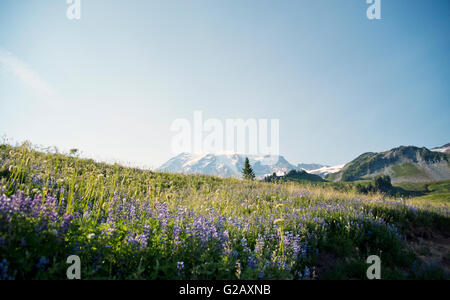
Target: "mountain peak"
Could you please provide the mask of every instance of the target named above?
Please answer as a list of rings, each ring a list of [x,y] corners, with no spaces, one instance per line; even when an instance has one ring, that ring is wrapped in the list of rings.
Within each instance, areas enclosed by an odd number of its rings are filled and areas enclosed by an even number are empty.
[[[435,150],[431,151],[423,147],[421,148],[413,146],[401,146],[384,152],[376,153],[366,153],[361,155],[346,165],[341,171],[330,178],[336,180],[351,181],[363,179],[369,179],[379,175],[389,175],[394,183],[402,181],[409,182],[418,182],[450,179],[448,155]]]
[[[450,154],[450,143],[448,143],[440,147],[433,148],[432,151],[437,152],[445,153]]]
[[[248,157],[256,176],[259,178],[275,173],[279,175],[283,175],[292,170],[296,170],[298,168],[291,164],[282,156],[258,155],[246,155],[234,153],[219,154],[209,153],[199,154],[181,153],[168,161],[157,170],[174,173],[195,174],[203,174],[222,177],[231,177],[240,178],[246,157]]]

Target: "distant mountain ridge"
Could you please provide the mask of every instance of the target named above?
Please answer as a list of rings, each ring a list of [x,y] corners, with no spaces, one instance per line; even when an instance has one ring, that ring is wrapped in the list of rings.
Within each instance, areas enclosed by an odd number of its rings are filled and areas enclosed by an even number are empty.
[[[393,182],[420,182],[450,179],[450,173],[449,154],[437,151],[432,151],[426,148],[420,148],[413,146],[402,146],[385,152],[377,153],[365,153],[349,163],[340,171],[327,177],[329,180],[340,181],[353,181],[363,179],[370,179],[380,175],[389,175]]]
[[[432,151],[439,152],[443,153],[450,154],[450,143],[447,144],[440,147],[438,147],[431,149]]]
[[[245,158],[248,157],[255,174],[260,179],[261,179],[268,175],[275,173],[280,176],[285,174],[292,170],[296,170],[296,166],[289,163],[283,156],[279,156],[277,160],[274,164],[265,164],[265,160],[270,160],[270,156],[252,156],[236,154],[197,154],[183,153],[171,159],[160,167],[157,171],[188,174],[202,174],[223,177],[230,177],[241,178],[242,170],[244,167]]]
[[[256,177],[260,179],[275,174],[280,177],[285,175],[292,171],[305,171],[310,174],[317,175],[332,181],[353,181],[373,178],[380,175],[389,175],[393,182],[420,182],[450,179],[450,143],[443,146],[431,149],[408,146],[403,146],[379,153],[368,152],[361,155],[352,161],[344,165],[330,167],[319,164],[307,164],[301,163],[296,166],[288,162],[283,156],[279,156],[277,161],[272,164],[265,163],[269,156],[248,156]],[[197,154],[183,153],[166,162],[156,170],[165,172],[189,174],[203,174],[212,176],[241,178],[245,159],[248,155],[232,154]]]
[[[325,165],[312,163],[312,164],[303,163],[299,163],[297,166],[297,170],[302,170],[302,169],[306,171],[315,170],[326,167],[330,167]]]
[[[325,178],[330,175],[337,173],[343,169],[345,165],[344,163],[343,165],[333,166],[331,167],[325,166],[321,168],[313,170],[309,170],[308,173],[320,176],[323,178]]]

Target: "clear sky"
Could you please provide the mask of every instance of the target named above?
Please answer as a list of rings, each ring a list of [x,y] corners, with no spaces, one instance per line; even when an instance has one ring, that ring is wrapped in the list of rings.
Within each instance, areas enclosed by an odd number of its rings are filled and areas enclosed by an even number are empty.
[[[117,160],[156,167],[172,156],[170,124],[177,118],[192,119],[194,110],[202,110],[205,118],[280,118],[280,151],[291,163],[306,162],[326,163],[333,165],[345,163],[364,152],[386,150],[401,145],[434,147],[450,142],[450,81],[450,0],[382,0],[382,20],[367,20],[365,0],[158,0],[82,0],[82,19],[73,22],[66,18],[67,0],[0,0],[0,133],[18,141],[29,140],[37,145],[57,146],[61,149],[79,148],[92,157]]]

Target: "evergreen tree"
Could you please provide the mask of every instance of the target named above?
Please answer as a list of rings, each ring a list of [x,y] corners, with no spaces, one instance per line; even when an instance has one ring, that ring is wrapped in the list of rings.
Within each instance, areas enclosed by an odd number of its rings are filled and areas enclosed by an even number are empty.
[[[245,162],[244,168],[242,172],[243,174],[243,178],[246,180],[255,180],[256,177],[252,168],[249,161],[248,157],[246,157]]]
[[[390,176],[386,175],[382,175],[384,176],[380,176],[375,179],[375,190],[382,193],[390,193],[392,190],[393,189]]]

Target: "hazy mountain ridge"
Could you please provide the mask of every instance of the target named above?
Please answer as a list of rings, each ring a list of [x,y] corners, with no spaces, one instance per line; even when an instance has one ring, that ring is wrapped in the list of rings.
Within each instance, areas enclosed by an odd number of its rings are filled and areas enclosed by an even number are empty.
[[[244,165],[246,155],[234,154],[195,154],[183,153],[171,159],[160,167],[158,170],[161,171],[174,173],[193,174],[202,174],[223,177],[230,177],[241,178],[242,172]],[[265,160],[270,160],[269,156],[248,156],[255,174],[258,178],[262,178],[266,176],[275,173],[278,175],[283,175],[292,170],[296,170],[296,166],[292,165],[283,157],[279,156],[277,161],[273,164],[265,164]]]
[[[326,167],[330,167],[325,165],[313,163],[310,164],[306,163],[300,163],[298,164],[297,165],[297,170],[302,170],[308,171],[320,169]]]
[[[413,146],[403,146],[379,153],[368,152],[361,155],[347,164],[331,167],[318,164],[307,164],[301,163],[296,166],[288,162],[283,156],[279,156],[277,161],[273,163],[264,163],[268,156],[248,156],[256,177],[261,179],[274,173],[278,176],[284,176],[293,170],[298,171],[305,171],[310,174],[317,175],[332,181],[350,181],[373,178],[379,175],[388,175],[392,178],[392,182],[420,182],[450,179],[449,156],[450,143],[433,149],[421,148]],[[212,176],[241,178],[244,162],[247,155],[233,154],[195,154],[183,153],[171,159],[160,167],[157,171],[188,174],[203,174]]]

